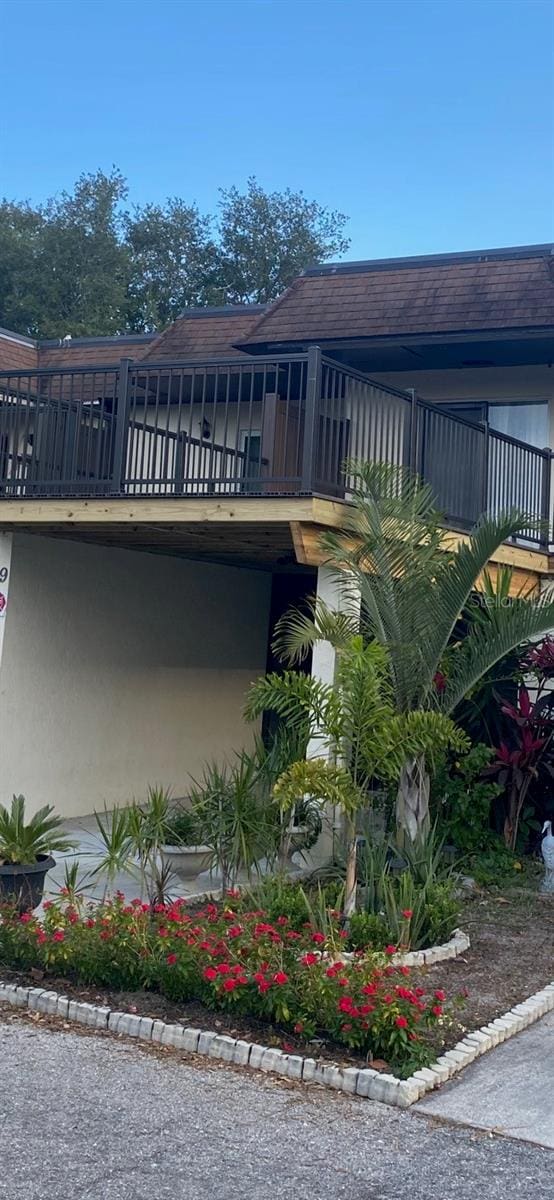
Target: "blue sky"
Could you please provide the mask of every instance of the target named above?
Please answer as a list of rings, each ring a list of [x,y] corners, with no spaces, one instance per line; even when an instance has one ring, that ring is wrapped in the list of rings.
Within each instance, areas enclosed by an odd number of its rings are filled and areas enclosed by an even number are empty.
[[[39,200],[70,186],[81,171],[117,164],[129,180],[131,201],[162,200],[170,194],[196,200],[203,211],[215,209],[218,186],[243,185],[251,173],[268,189],[301,188],[307,196],[350,215],[351,259],[548,241],[554,238],[554,0],[159,0],[0,0],[3,130],[0,136],[0,191],[11,198]]]

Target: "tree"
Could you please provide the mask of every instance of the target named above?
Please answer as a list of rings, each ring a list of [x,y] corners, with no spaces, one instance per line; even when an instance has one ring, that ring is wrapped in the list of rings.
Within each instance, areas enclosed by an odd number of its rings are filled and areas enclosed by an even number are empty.
[[[356,906],[356,813],[368,804],[370,783],[376,779],[387,783],[398,781],[407,748],[413,755],[431,747],[443,750],[452,747],[462,751],[468,741],[449,719],[435,712],[396,714],[388,652],[375,641],[365,642],[360,634],[349,635],[339,621],[334,629],[337,664],[332,686],[297,671],[271,674],[252,684],[246,706],[246,718],[255,719],[265,711],[275,712],[289,729],[316,734],[325,756],[294,762],[283,771],[275,784],[274,793],[284,811],[290,811],[302,798],[317,799],[340,809],[345,827],[346,856],[345,917],[349,919]],[[332,636],[332,614],[325,632]]]
[[[40,332],[43,337],[93,335],[116,333],[121,330],[121,314],[127,286],[128,265],[126,252],[120,241],[121,221],[118,206],[127,194],[126,184],[119,171],[113,169],[109,176],[100,171],[93,174],[80,176],[72,194],[66,193],[49,201],[41,211],[43,222],[37,249],[37,297],[41,316]]]
[[[377,641],[388,651],[394,708],[398,714],[412,715],[434,712],[449,716],[494,664],[519,645],[542,636],[554,627],[554,603],[545,595],[535,599],[514,598],[508,607],[490,608],[487,622],[471,624],[465,637],[452,640],[459,616],[478,587],[483,571],[502,543],[530,529],[530,517],[513,510],[496,517],[481,517],[466,539],[450,549],[445,548],[444,519],[436,507],[431,487],[409,473],[386,464],[350,463],[347,469],[353,480],[353,502],[346,511],[342,530],[322,537],[322,545],[346,592],[345,610],[338,623],[319,601],[308,612],[295,610],[283,617],[277,631],[276,648],[292,664],[302,659],[314,642],[337,630],[348,636],[361,627],[365,642]],[[397,827],[414,842],[428,822],[429,782],[429,755],[422,741],[416,753],[405,750],[397,797]]]
[[[349,243],[342,233],[346,218],[293,191],[267,193],[251,178],[243,195],[235,187],[221,192],[219,220],[179,197],[126,210],[127,183],[115,166],[108,175],[100,170],[79,176],[72,192],[65,192],[36,207],[8,200],[0,201],[0,323],[16,331],[40,338],[161,330],[187,307],[275,298],[310,262],[345,252]]]
[[[179,198],[172,198],[163,205],[148,204],[124,216],[125,239],[130,261],[130,276],[127,306],[127,327],[135,331],[162,329],[187,307],[226,302],[221,282],[218,251],[213,239],[211,218],[201,216],[196,205],[189,205]]]
[[[314,201],[308,201],[301,191],[267,192],[251,177],[243,194],[235,187],[220,190],[219,242],[222,280],[228,302],[235,303],[251,302],[265,303],[276,299],[306,267],[345,253],[351,242],[342,233],[348,218],[339,212],[329,210]]]
[[[0,203],[0,275],[2,282],[0,290],[0,326],[31,335],[35,334],[39,326],[39,303],[36,291],[36,269],[38,246],[44,223],[42,215],[27,204],[18,204],[5,200]]]

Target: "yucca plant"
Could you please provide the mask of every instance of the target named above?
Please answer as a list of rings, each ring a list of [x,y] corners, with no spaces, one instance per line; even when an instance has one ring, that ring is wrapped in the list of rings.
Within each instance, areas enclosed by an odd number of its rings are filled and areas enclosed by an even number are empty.
[[[487,608],[488,621],[471,623],[466,637],[454,637],[459,617],[479,587],[482,574],[502,543],[528,532],[534,521],[515,509],[493,517],[483,516],[464,540],[445,536],[443,516],[437,508],[432,488],[407,471],[385,464],[351,462],[345,467],[352,482],[352,502],[345,510],[342,530],[322,536],[322,547],[341,587],[344,599],[343,611],[337,615],[318,600],[305,610],[293,610],[280,620],[274,648],[291,667],[302,660],[317,640],[325,639],[340,649],[361,629],[365,641],[375,640],[387,649],[393,706],[397,714],[416,717],[432,712],[451,717],[462,700],[497,662],[521,644],[540,637],[554,627],[554,604],[547,593],[539,597],[513,597],[510,604]],[[429,752],[421,736],[419,747],[406,744],[397,794],[396,824],[402,836],[414,840],[428,828],[429,782]]]
[[[64,832],[61,817],[52,815],[54,811],[53,806],[47,805],[38,810],[26,824],[25,817],[25,797],[13,795],[10,810],[0,804],[0,864],[32,865],[56,851],[65,853],[76,845]]]

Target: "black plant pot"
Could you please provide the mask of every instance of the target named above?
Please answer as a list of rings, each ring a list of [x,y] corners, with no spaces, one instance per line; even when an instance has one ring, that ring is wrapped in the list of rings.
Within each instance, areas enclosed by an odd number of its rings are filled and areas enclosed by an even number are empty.
[[[45,875],[55,864],[55,860],[50,856],[42,854],[34,864],[6,864],[0,866],[0,900],[15,905],[20,913],[32,910],[40,905],[43,896]]]

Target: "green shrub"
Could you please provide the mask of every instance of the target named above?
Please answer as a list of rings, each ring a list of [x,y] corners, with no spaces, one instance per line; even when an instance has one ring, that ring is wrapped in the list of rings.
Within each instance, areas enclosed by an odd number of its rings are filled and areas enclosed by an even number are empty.
[[[435,773],[432,782],[432,803],[444,842],[453,843],[461,855],[483,851],[494,845],[496,837],[491,827],[491,807],[495,798],[501,793],[502,789],[498,784],[481,778],[482,772],[494,756],[493,750],[479,742],[465,754],[453,759],[445,760]]]

